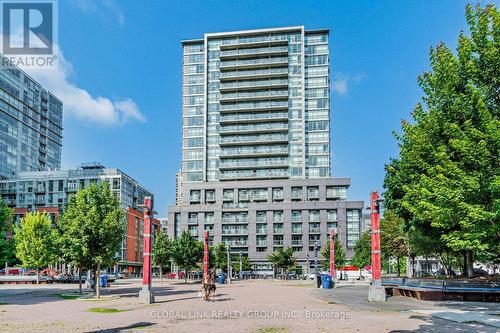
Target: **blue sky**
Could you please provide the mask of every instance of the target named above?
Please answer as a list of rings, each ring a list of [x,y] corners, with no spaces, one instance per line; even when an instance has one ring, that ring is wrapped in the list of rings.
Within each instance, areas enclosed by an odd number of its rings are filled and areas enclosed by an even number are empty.
[[[397,155],[397,147],[391,133],[399,129],[401,119],[406,118],[422,95],[415,78],[428,67],[429,48],[442,40],[454,48],[459,31],[465,28],[464,10],[467,2],[458,0],[442,1],[273,1],[165,1],[59,0],[59,44],[64,56],[64,66],[57,73],[45,78],[50,86],[61,93],[65,102],[63,167],[70,167],[86,161],[99,161],[107,166],[120,168],[152,190],[156,197],[156,208],[162,216],[166,214],[167,206],[175,202],[175,173],[180,166],[181,122],[181,72],[182,68],[181,39],[202,38],[204,32],[212,32],[295,25],[304,25],[306,29],[327,28],[331,30],[330,40],[332,76],[331,103],[333,167],[333,176],[347,176],[353,178],[349,198],[367,200],[370,189],[382,189],[384,166],[390,157]]]

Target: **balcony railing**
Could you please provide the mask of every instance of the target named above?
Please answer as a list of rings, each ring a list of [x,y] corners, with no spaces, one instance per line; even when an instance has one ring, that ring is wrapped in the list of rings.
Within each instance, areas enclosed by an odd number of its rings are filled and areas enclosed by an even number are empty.
[[[198,218],[188,218],[188,224],[198,224]]]
[[[229,156],[252,155],[267,154],[271,155],[273,154],[280,155],[288,155],[288,147],[280,147],[282,146],[274,147],[269,147],[260,146],[256,147],[229,147],[221,149],[221,156]]]
[[[221,72],[221,76],[220,77],[221,79],[230,78],[240,77],[251,76],[268,75],[279,74],[288,75],[288,68],[284,67],[286,68],[274,68],[268,69],[248,70],[244,70],[225,72]],[[286,91],[285,94],[287,93]],[[228,96],[223,96],[226,97]]]
[[[309,229],[309,233],[320,233],[320,228],[314,227],[310,227]]]
[[[227,245],[232,246],[248,246],[248,241],[236,240],[232,241],[226,240],[223,242]]]
[[[288,86],[288,79],[271,79],[267,80],[244,81],[232,82],[221,82],[220,86],[220,90],[239,88],[250,88],[267,87],[284,86]]]
[[[260,135],[241,135],[222,137],[220,144],[230,144],[234,143],[235,144],[240,143],[244,144],[245,143],[250,143],[279,142],[288,142],[288,135],[284,134],[262,134]]]
[[[261,247],[267,246],[267,241],[257,241],[256,246]]]
[[[292,228],[292,233],[297,234],[301,234],[302,232],[302,228]]]
[[[291,242],[293,247],[294,246],[301,246],[303,245],[303,241],[301,240],[293,240]]]
[[[223,227],[222,232],[222,234],[228,234],[241,235],[248,234],[248,229],[224,229]]]
[[[284,123],[261,123],[259,124],[243,124],[224,126],[220,127],[220,133],[241,132],[264,131],[288,131],[288,124]]]
[[[231,104],[225,104],[220,106],[220,111],[227,111],[250,110],[256,109],[279,108],[288,108],[288,101],[274,101],[270,102],[246,102]]]
[[[266,167],[287,166],[288,164],[288,159],[284,158],[277,158],[273,159],[251,160],[243,160],[231,161],[223,160],[220,164],[220,169],[225,168],[248,167]],[[266,198],[267,200],[267,195]]]
[[[283,240],[273,240],[273,246],[283,246],[284,242]]]
[[[256,232],[258,234],[267,234],[267,229],[263,228],[259,229],[257,229]]]
[[[225,202],[224,204],[223,202],[222,208],[227,209],[244,209],[248,208],[248,203],[241,203]]]
[[[273,228],[273,233],[276,234],[283,234],[283,228]]]
[[[223,217],[222,219],[222,223],[248,223],[248,217]]]
[[[220,123],[241,121],[242,122],[267,122],[273,120],[283,120],[288,119],[288,112],[267,112],[265,113],[259,113],[245,114],[241,113],[237,114],[222,114],[220,119]]]
[[[288,64],[288,57],[275,57],[271,58],[248,59],[237,60],[225,61],[222,61],[220,65],[220,69],[223,70],[226,68],[233,67],[239,67],[251,65],[256,65],[279,64]]]
[[[274,169],[270,170],[266,169],[256,170],[255,171],[249,170],[245,170],[231,171],[221,172],[220,180],[227,180],[248,179],[256,179],[279,178],[288,178],[288,171],[285,169]]]
[[[286,46],[273,46],[275,47],[255,48],[256,49],[248,48],[232,50],[225,50],[221,51],[220,57],[223,58],[223,57],[242,56],[246,56],[262,54],[283,53],[287,53],[288,51],[288,47]]]

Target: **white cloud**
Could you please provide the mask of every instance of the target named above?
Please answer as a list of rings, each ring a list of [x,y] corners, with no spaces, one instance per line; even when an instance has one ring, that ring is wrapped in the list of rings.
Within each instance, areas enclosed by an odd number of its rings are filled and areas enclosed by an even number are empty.
[[[73,71],[72,64],[64,58],[63,52],[59,48],[58,55],[59,66],[54,69],[32,69],[26,71],[55,95],[63,101],[64,105],[64,113],[74,116],[79,119],[107,126],[114,126],[123,124],[131,120],[143,122],[146,120],[135,102],[129,98],[116,98],[112,99],[100,96],[92,96],[89,92],[82,88],[71,82],[69,78]]]
[[[348,74],[338,73],[334,74],[334,77],[332,85],[333,91],[340,95],[346,95],[348,92],[348,88],[351,83],[358,83],[362,81],[368,77],[365,73],[361,72],[359,73],[352,74]]]
[[[125,23],[125,16],[121,10],[116,4],[114,0],[72,0],[71,2],[82,11],[87,12],[94,14],[98,14],[103,19],[108,20],[108,15],[104,12],[111,12],[115,17],[119,25],[123,26]]]

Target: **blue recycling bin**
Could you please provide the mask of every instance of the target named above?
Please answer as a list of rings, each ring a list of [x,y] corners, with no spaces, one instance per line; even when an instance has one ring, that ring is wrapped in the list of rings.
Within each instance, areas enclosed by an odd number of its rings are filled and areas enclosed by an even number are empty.
[[[100,287],[107,287],[108,281],[108,276],[106,275],[101,275],[100,278]]]
[[[332,278],[331,276],[327,274],[323,274],[322,277],[322,288],[324,289],[328,289],[333,287],[333,283]]]
[[[224,284],[226,283],[225,278],[226,277],[222,274],[217,277],[217,282],[220,284]]]

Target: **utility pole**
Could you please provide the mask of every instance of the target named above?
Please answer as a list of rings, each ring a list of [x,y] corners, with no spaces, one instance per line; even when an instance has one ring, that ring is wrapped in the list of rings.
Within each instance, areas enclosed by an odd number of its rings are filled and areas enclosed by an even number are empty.
[[[372,280],[369,289],[368,300],[375,302],[386,302],[386,297],[385,289],[382,285],[381,280],[381,262],[380,239],[380,205],[383,200],[379,198],[379,193],[376,191],[372,191],[371,196],[371,203],[370,207],[371,213],[371,231],[372,263]]]
[[[315,275],[319,274],[318,273],[318,260],[317,256],[318,252],[318,241],[315,241],[314,246],[314,261],[315,271]]]
[[[140,206],[144,209],[144,242],[143,265],[143,283],[142,290],[140,290],[139,295],[140,302],[144,304],[150,304],[154,303],[154,296],[152,292],[151,281],[152,270],[151,255],[152,243],[151,245],[152,235],[152,220],[155,213],[153,209],[153,198],[147,195],[144,199],[144,204]]]

